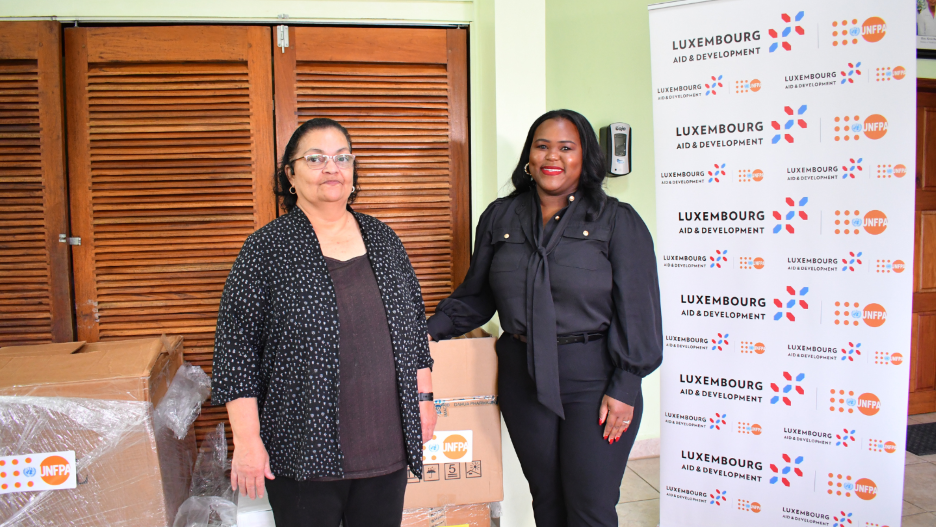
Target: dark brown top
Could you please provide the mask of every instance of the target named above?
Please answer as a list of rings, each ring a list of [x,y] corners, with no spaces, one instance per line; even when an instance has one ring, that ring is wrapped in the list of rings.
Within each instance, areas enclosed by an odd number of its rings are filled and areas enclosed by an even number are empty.
[[[385,475],[406,467],[406,457],[392,344],[385,309],[367,254],[344,261],[325,257],[337,296],[339,327],[339,437],[343,452],[344,479],[355,479]],[[341,478],[321,478],[335,480]]]

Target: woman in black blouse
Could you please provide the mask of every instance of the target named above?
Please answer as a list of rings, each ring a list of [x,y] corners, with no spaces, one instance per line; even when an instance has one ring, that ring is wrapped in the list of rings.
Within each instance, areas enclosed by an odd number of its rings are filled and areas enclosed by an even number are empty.
[[[214,404],[227,404],[235,444],[230,484],[243,495],[262,495],[266,485],[277,526],[358,526],[400,527],[408,467],[421,478],[423,443],[432,437],[435,422],[424,306],[416,276],[400,240],[389,227],[372,217],[354,212],[349,205],[356,195],[358,179],[348,131],[332,119],[316,118],[298,127],[285,149],[276,178],[277,193],[288,212],[251,235],[245,243],[226,282],[218,317],[213,366],[212,396]]]
[[[481,216],[477,229],[475,249],[465,281],[450,297],[440,303],[429,323],[430,338],[440,340],[464,333],[487,322],[497,311],[504,333],[496,344],[500,363],[499,398],[504,418],[531,490],[536,526],[616,526],[619,488],[642,413],[641,379],[657,368],[662,360],[662,336],[658,281],[652,239],[643,221],[632,207],[606,195],[603,190],[604,164],[593,128],[583,116],[567,109],[548,112],[532,124],[512,179],[515,189],[508,197],[494,201]]]

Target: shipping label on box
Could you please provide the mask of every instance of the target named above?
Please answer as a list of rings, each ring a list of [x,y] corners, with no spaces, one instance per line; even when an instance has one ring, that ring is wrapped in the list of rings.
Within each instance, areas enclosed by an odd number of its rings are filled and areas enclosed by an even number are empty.
[[[0,457],[0,494],[76,488],[77,482],[75,471],[75,451],[70,451],[35,453]]]

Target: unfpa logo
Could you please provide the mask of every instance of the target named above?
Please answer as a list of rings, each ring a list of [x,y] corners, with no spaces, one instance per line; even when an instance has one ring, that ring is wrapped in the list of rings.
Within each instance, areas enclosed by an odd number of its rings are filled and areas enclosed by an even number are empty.
[[[843,429],[843,433],[837,434],[836,435],[837,442],[836,442],[835,446],[839,446],[848,447],[848,443],[850,442],[854,443],[856,440],[854,436],[856,430]]]
[[[890,353],[886,352],[876,351],[875,353],[874,364],[879,365],[899,365],[903,363],[903,358],[902,354],[898,353]]]
[[[887,313],[884,307],[879,304],[873,303],[865,305],[862,309],[858,302],[842,302],[836,301],[834,304],[835,310],[834,312],[835,316],[834,323],[837,325],[841,324],[845,326],[851,325],[858,326],[860,320],[870,327],[881,327],[886,321]]]
[[[760,425],[755,423],[739,422],[738,425],[737,432],[741,434],[760,436],[763,430]]]
[[[752,92],[757,92],[761,90],[762,84],[759,79],[752,79],[750,80],[745,80],[735,81],[735,88],[736,94],[740,94]]]
[[[776,474],[770,478],[769,483],[774,484],[780,482],[787,487],[792,486],[788,477],[792,473],[799,477],[803,477],[803,473],[799,466],[804,460],[804,456],[800,456],[793,459],[790,455],[783,453],[782,457],[784,464],[780,465],[770,464],[769,466],[772,472]]]
[[[868,444],[868,450],[872,452],[881,453],[895,453],[897,450],[897,445],[892,441],[886,441],[878,439],[869,439]]]
[[[886,164],[879,164],[877,167],[877,178],[880,179],[903,178],[907,173],[907,169],[905,165],[901,164],[894,165]]]
[[[854,83],[854,78],[862,74],[860,70],[861,62],[855,63],[848,63],[848,71],[842,70],[841,73],[842,79],[839,84]]]
[[[853,19],[849,20],[845,19],[840,22],[836,20],[831,23],[833,28],[832,35],[833,39],[832,46],[839,46],[858,45],[860,36],[865,42],[873,43],[878,42],[885,37],[887,27],[885,21],[879,17],[875,16],[867,19],[859,25],[858,19]]]
[[[832,495],[850,497],[854,495],[865,501],[873,500],[877,496],[878,489],[874,481],[867,478],[861,478],[853,482],[853,476],[833,473],[828,473],[827,494]]]
[[[708,183],[720,183],[720,177],[724,177],[726,174],[725,168],[726,164],[724,162],[720,165],[716,163],[714,166],[714,170],[708,170]]]
[[[834,141],[842,140],[847,141],[852,140],[859,141],[861,132],[870,139],[875,140],[882,138],[886,135],[888,128],[888,121],[883,115],[877,114],[868,115],[862,123],[860,115],[853,115],[838,116],[834,117]]]
[[[720,89],[724,86],[721,81],[723,77],[723,75],[711,76],[711,81],[705,83],[706,92],[705,93],[706,96],[710,95],[717,95],[716,88]]]
[[[792,406],[792,401],[785,395],[794,390],[795,392],[801,395],[805,394],[804,389],[798,384],[791,384],[794,382],[794,378],[789,372],[783,372],[784,379],[790,383],[785,385],[782,389],[775,383],[770,384],[771,389],[775,392],[785,394],[783,395],[774,395],[770,400],[770,404],[775,404],[782,400],[783,403],[788,406]],[[800,383],[805,377],[805,373],[799,373],[795,378],[795,382]]]
[[[761,182],[764,178],[764,172],[759,169],[738,169],[738,176],[739,182]]]
[[[869,416],[877,415],[881,408],[881,401],[874,393],[864,393],[856,398],[854,391],[838,390],[830,389],[830,411],[835,412],[853,414],[855,409],[864,415]]]
[[[765,260],[760,257],[740,257],[739,264],[739,268],[743,270],[755,269],[758,270],[765,268]]]
[[[797,24],[803,20],[805,14],[804,11],[800,11],[792,18],[786,13],[781,14],[781,18],[784,23],[788,24],[779,31],[772,29],[768,30],[770,37],[778,40],[771,43],[769,47],[769,52],[772,53],[780,49],[791,51],[792,47],[789,40],[794,32],[796,35],[803,36],[805,32],[802,26]],[[797,25],[791,25],[796,21]]]
[[[843,266],[842,270],[843,272],[848,271],[855,272],[855,266],[859,266],[862,265],[861,257],[863,253],[859,251],[860,252],[849,252],[847,257],[842,259]]]
[[[906,69],[900,65],[892,69],[891,67],[880,67],[876,68],[875,79],[878,82],[886,82],[892,80],[901,80],[906,77]]]
[[[802,310],[808,310],[808,304],[804,299],[800,298],[798,303],[796,299],[797,293],[793,287],[787,285],[786,292],[792,297],[785,303],[778,298],[774,298],[774,305],[781,310],[774,315],[774,321],[779,320],[785,316],[790,322],[795,322],[795,316],[792,310],[798,305]],[[798,296],[803,297],[808,294],[809,288],[804,287],[799,290]]]
[[[760,355],[765,353],[766,349],[765,345],[761,342],[745,341],[741,341],[740,345],[741,347],[741,353],[746,354],[750,354],[752,353]]]
[[[726,255],[728,251],[725,249],[723,250],[716,250],[716,255],[709,257],[711,262],[709,266],[711,268],[722,268],[722,263],[727,265],[728,261]]]
[[[746,512],[759,513],[762,509],[760,503],[748,500],[738,499],[737,503],[737,507],[739,511]]]
[[[876,262],[875,271],[878,273],[891,273],[891,272],[899,274],[903,272],[906,268],[906,264],[901,260],[879,259]]]
[[[888,223],[888,219],[886,214],[879,210],[872,210],[866,213],[861,218],[859,210],[835,210],[834,215],[835,234],[859,234],[861,228],[870,235],[878,235],[882,233],[887,229]]]
[[[773,136],[770,143],[775,144],[780,143],[781,137],[788,143],[794,143],[794,138],[791,133],[782,131],[790,131],[795,125],[802,129],[807,129],[807,122],[802,118],[794,118],[797,116],[802,116],[807,110],[807,105],[803,104],[795,112],[791,106],[784,106],[784,111],[788,117],[784,123],[777,121],[771,121],[771,125],[776,131],[780,132]]]
[[[856,161],[853,157],[849,159],[849,165],[842,165],[843,174],[842,179],[855,179],[856,174],[862,171],[863,169],[861,165],[863,158],[858,158]]]

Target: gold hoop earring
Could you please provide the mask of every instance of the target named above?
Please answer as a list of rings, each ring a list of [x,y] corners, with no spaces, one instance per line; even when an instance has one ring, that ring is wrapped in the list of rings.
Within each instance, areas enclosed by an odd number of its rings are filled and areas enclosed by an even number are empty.
[[[531,176],[531,172],[529,170],[529,163],[526,163],[525,167],[524,165],[524,171],[526,174]]]
[[[291,186],[289,190],[289,193],[295,195],[296,193],[295,187],[293,186]]]

